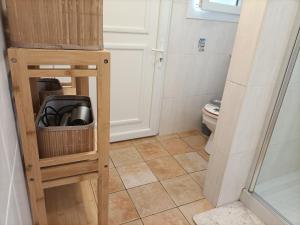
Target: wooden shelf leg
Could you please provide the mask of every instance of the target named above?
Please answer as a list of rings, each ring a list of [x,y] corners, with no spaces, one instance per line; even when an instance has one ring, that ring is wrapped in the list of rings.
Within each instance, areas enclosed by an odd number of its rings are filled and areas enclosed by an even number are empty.
[[[39,163],[39,158],[35,125],[34,118],[32,98],[31,94],[30,81],[27,72],[27,66],[23,63],[24,56],[18,53],[16,49],[9,49],[8,53],[13,83],[13,88],[17,112],[17,116],[22,147],[24,158],[26,177],[32,214],[33,222],[36,225],[47,225],[47,219],[44,194]]]
[[[79,95],[85,96],[89,96],[89,78],[87,77],[76,77],[76,94]]]
[[[72,88],[76,88],[76,79],[77,78],[73,77],[71,79],[71,86]]]
[[[97,116],[98,114],[97,123],[97,147],[99,156],[98,157],[98,196],[98,225],[108,225],[108,183],[109,169],[108,162],[109,164],[108,155],[109,150],[110,120],[110,81],[110,53],[106,53],[101,55],[100,60],[100,65],[98,65],[97,88]]]

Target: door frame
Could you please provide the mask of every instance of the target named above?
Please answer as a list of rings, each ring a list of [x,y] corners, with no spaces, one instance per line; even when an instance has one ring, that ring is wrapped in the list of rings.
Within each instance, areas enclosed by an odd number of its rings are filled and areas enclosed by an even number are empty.
[[[265,156],[267,152],[269,143],[279,114],[293,71],[295,63],[300,52],[300,8],[299,6],[294,26],[286,52],[277,82],[278,85],[275,86],[271,100],[270,105],[265,122],[262,135],[256,153],[247,182],[245,189],[242,191],[240,200],[266,224],[279,225],[284,225],[291,224],[286,219],[262,198],[254,192],[254,190]]]
[[[111,135],[110,140],[111,142],[115,142],[123,140],[127,140],[137,138],[157,135],[159,133],[160,119],[162,103],[163,91],[166,65],[167,59],[168,45],[172,13],[173,4],[173,0],[160,0],[160,4],[157,36],[156,39],[156,46],[150,46],[154,49],[163,50],[163,52],[153,51],[153,54],[156,54],[155,59],[154,71],[153,80],[153,84],[151,104],[150,121],[150,129],[146,129],[135,132],[123,132],[115,135]],[[162,62],[159,62],[161,58],[162,58]]]

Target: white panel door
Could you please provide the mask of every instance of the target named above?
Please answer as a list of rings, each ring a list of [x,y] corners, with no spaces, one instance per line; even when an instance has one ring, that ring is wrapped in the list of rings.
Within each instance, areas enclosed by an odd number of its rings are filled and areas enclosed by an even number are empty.
[[[104,47],[111,52],[111,141],[117,141],[153,135],[157,134],[158,128],[153,126],[153,115],[152,104],[153,98],[155,62],[156,53],[151,50],[156,47],[160,6],[160,0],[104,0]]]

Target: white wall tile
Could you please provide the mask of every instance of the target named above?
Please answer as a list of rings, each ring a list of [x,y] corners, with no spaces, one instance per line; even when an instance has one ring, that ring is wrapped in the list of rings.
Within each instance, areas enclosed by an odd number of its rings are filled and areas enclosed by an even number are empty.
[[[12,190],[9,197],[10,197],[8,207],[8,212],[5,225],[23,225],[22,220],[19,216],[18,204],[18,201],[14,193],[16,193]]]
[[[232,59],[229,69],[228,80],[241,84],[246,85],[248,81],[249,77],[249,73],[251,69],[254,58],[254,53],[256,50],[257,42],[262,23],[264,16],[267,1],[261,0],[254,0],[250,1],[244,1],[243,3],[239,25],[236,36],[235,46],[234,44]]]
[[[204,52],[200,54],[187,54],[182,56],[187,59],[186,72],[184,75],[183,92],[184,97],[185,96],[190,96],[199,95],[205,93],[205,90],[207,82],[206,83],[207,77],[207,72],[208,56],[210,55],[205,52]]]
[[[273,86],[256,87],[248,86],[245,90],[245,96],[243,100],[242,107],[239,116],[238,123],[235,128],[235,135],[232,142],[230,154],[241,152],[248,151],[255,151],[262,135],[261,131],[262,131],[265,124],[266,115],[269,110],[269,104],[268,104],[271,100],[273,92]]]
[[[283,61],[288,45],[289,41],[291,37],[290,32],[285,32],[288,30],[292,30],[294,23],[294,19],[298,11],[298,6],[299,2],[292,0],[288,0],[284,1],[271,1],[269,2],[262,26],[257,47],[257,51],[254,60],[251,74],[249,78],[249,84],[259,86],[265,85],[269,85],[277,81],[279,72],[282,66]],[[273,32],[276,33],[276,38],[270,38],[269,34]],[[278,44],[279,41],[286,44]],[[264,66],[266,65],[272,65],[270,66]],[[274,29],[276,26],[276,31]]]
[[[161,134],[165,134],[172,133],[175,129],[175,125],[176,113],[174,113],[174,110],[176,110],[175,104],[176,102],[176,100],[172,98],[168,98],[170,99],[164,99],[162,103],[162,108],[160,120],[160,132]]]
[[[220,90],[222,93],[223,91],[228,71],[229,64],[230,62],[230,58],[228,54],[211,54],[208,58],[207,73],[206,83],[203,94],[204,93],[216,93]]]
[[[289,39],[283,38],[278,42],[278,32],[283,32],[285,37],[291,35],[291,24],[295,19],[295,10],[300,1],[290,0],[284,1],[262,0],[245,0],[242,11],[232,58],[230,65],[219,118],[215,134],[214,145],[216,148],[210,159],[209,169],[205,186],[204,192],[208,198],[216,205],[226,204],[239,199],[241,191],[245,186],[253,160],[254,156],[259,149],[257,145],[260,137],[264,137],[263,130],[264,124],[271,101],[271,96],[274,88],[279,86],[274,81],[278,79],[280,75],[278,72],[281,62],[286,52],[282,50],[287,47]],[[273,168],[279,165],[285,169],[289,163],[296,165],[300,155],[296,154],[292,149],[291,155],[295,158],[288,160],[287,151],[282,152],[283,146],[294,149],[293,145],[300,147],[298,142],[282,143],[281,141],[280,145],[281,151],[277,150],[275,154],[270,159],[268,163],[273,164]],[[295,110],[295,114],[298,114],[296,99],[299,99],[299,93],[291,93],[290,94],[298,97],[291,98],[291,102],[293,106],[289,108],[289,112],[285,116]],[[272,21],[274,17],[279,18],[278,13],[284,18],[284,22],[280,22],[275,25]],[[292,118],[288,123],[292,129],[293,125],[298,126],[296,122],[292,125]],[[266,174],[270,175],[273,171],[269,170]],[[281,158],[283,163],[277,162]],[[267,42],[274,43],[268,46]],[[289,129],[287,124],[285,130]],[[279,9],[275,11],[274,7]],[[289,4],[288,8],[285,4]]]
[[[21,159],[21,157],[19,151],[16,152],[15,162],[14,175],[12,184],[15,197],[16,197],[17,203],[18,214],[22,221],[21,225],[31,225],[32,223],[30,208],[28,204],[28,198],[27,191],[25,183],[23,165]],[[19,147],[17,144],[17,149],[18,151]]]
[[[217,148],[221,151],[219,153],[210,158],[208,166],[207,174],[205,179],[204,190],[204,194],[207,199],[214,205],[217,206],[218,204],[220,192],[222,186],[223,178],[226,167],[227,161],[226,162],[227,155],[223,155],[224,150],[222,150],[223,146]]]
[[[0,131],[0,178],[1,176],[0,183],[0,224],[5,224],[6,215],[6,211],[8,203],[8,199],[10,187],[11,177],[12,172],[9,169],[7,160],[7,156],[5,155],[4,148],[5,148],[4,144],[2,140],[1,129]]]
[[[219,200],[218,205],[221,205],[226,204],[233,201],[233,199],[238,200],[240,196],[242,189],[245,187],[246,183],[250,170],[255,153],[255,152],[247,151],[249,152],[243,152],[232,154],[231,154],[227,162],[227,166],[224,173],[220,196]]]
[[[164,98],[175,98],[182,95],[186,78],[186,74],[187,74],[190,68],[189,67],[189,58],[179,54],[169,54],[168,56],[168,60],[166,69],[166,73],[164,91]]]
[[[173,4],[169,42],[164,89],[164,95],[160,125],[160,134],[175,132],[191,129],[200,128],[201,122],[201,108],[212,99],[221,99],[225,83],[229,63],[237,25],[236,23],[231,23],[194,19],[187,19],[186,14],[187,0],[175,0]],[[201,37],[206,39],[206,46],[204,52],[198,52],[198,41]]]
[[[4,60],[4,56],[0,54],[0,68],[1,72],[0,81],[0,96],[1,112],[0,121],[1,125],[1,129],[3,129],[3,136],[4,134],[3,140],[5,147],[3,149],[6,153],[8,160],[10,170],[12,170],[12,163],[14,158],[15,152],[14,152],[16,144],[17,138],[14,115],[12,108],[10,92],[9,91],[8,86],[7,71],[5,67],[3,62]]]
[[[184,34],[185,28],[185,19],[184,21],[186,10],[186,5],[183,1],[182,3],[173,1],[172,17],[170,30],[169,37],[169,42],[168,53],[172,54],[175,53],[180,53],[183,51],[184,47],[184,42],[185,32]]]
[[[11,98],[7,76],[8,76],[4,58],[5,48],[2,26],[0,20],[0,97],[0,103],[1,107],[0,120],[1,125],[0,130],[0,170],[1,175],[0,190],[0,225],[28,225],[32,224],[31,219],[24,178],[23,171],[21,164],[20,154],[14,116],[12,106]]]
[[[194,96],[186,97],[184,98],[183,115],[181,127],[178,127],[179,131],[191,130],[196,128],[200,129],[201,127],[202,120],[201,115],[201,110],[205,105],[208,102],[214,98],[216,96],[210,95],[202,95],[198,96]]]
[[[239,117],[243,103],[246,90],[244,86],[234,83],[227,81],[225,87],[220,114],[217,125],[214,138],[214,143],[216,154],[218,154],[222,151],[223,154],[228,154],[231,148],[232,144],[232,139],[234,138],[235,132],[239,119]]]
[[[222,54],[216,54],[205,52],[200,54],[195,54],[185,55],[186,58],[188,58],[188,64],[186,73],[185,78],[184,89],[184,96],[193,96],[197,95],[210,94],[223,93],[223,91],[226,79],[230,58],[228,55]]]

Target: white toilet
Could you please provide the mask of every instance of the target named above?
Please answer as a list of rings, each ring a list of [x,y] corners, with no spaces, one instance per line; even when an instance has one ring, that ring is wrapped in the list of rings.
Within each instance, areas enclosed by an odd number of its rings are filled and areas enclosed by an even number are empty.
[[[213,151],[213,146],[212,146],[214,135],[215,130],[219,114],[220,106],[221,101],[215,100],[211,102],[213,103],[206,104],[202,110],[202,121],[207,127],[211,132],[211,134],[207,143],[205,147],[205,151],[209,154],[211,154]]]

